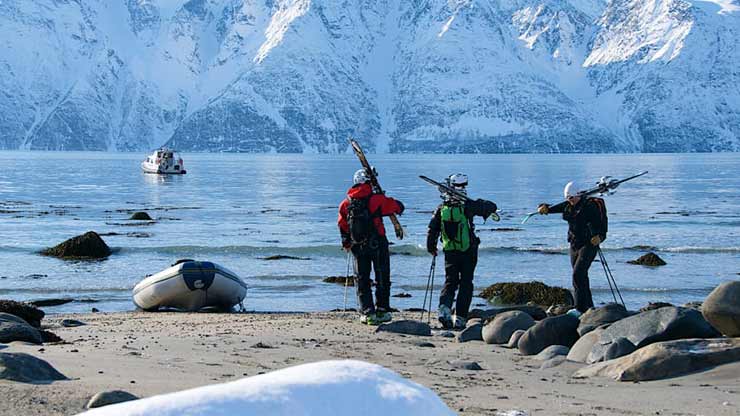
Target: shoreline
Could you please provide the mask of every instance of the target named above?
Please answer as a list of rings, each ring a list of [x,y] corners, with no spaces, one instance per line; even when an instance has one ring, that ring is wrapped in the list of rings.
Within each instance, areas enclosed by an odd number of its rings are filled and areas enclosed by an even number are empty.
[[[375,327],[360,325],[353,312],[154,313],[132,312],[100,312],[76,314],[49,314],[43,321],[44,327],[64,339],[65,343],[34,345],[15,342],[8,345],[2,352],[25,352],[45,360],[71,380],[39,385],[0,381],[0,394],[8,398],[0,403],[0,414],[70,415],[82,412],[89,398],[100,391],[118,389],[145,397],[211,384],[231,381],[299,364],[330,359],[357,359],[382,365],[435,391],[452,410],[461,415],[489,415],[512,410],[526,411],[530,415],[736,415],[740,409],[740,363],[727,364],[702,372],[665,380],[636,383],[626,383],[603,378],[571,379],[571,374],[585,365],[569,362],[551,369],[539,369],[541,362],[512,350],[478,341],[459,343],[453,338],[442,337],[434,321],[432,337],[423,337],[375,332]],[[478,362],[483,370],[473,371],[454,368],[449,361],[468,360]],[[68,328],[60,326],[62,319],[78,319],[88,325]],[[395,314],[393,319],[418,319],[418,313],[404,312]]]

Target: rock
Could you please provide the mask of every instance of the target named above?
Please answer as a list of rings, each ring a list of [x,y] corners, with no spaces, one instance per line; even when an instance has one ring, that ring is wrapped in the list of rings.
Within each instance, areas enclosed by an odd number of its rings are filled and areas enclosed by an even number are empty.
[[[571,349],[567,347],[562,345],[551,345],[543,350],[534,357],[535,359],[543,361],[547,361],[557,356],[567,356],[570,350]]]
[[[553,305],[549,307],[546,311],[547,316],[557,316],[562,315],[566,313],[571,309],[572,309],[572,305],[565,305],[562,304],[558,305]]]
[[[602,307],[596,308],[592,308],[585,312],[580,318],[580,323],[578,329],[579,336],[582,336],[600,326],[623,319],[631,315],[621,304],[611,303]]]
[[[482,339],[488,344],[502,344],[506,343],[510,340],[513,333],[518,330],[526,330],[535,325],[534,319],[528,314],[518,311],[509,311],[497,315],[487,324],[482,328]]]
[[[521,329],[520,330],[516,330],[511,336],[506,346],[508,348],[513,349],[518,348],[518,343],[521,337],[526,331]]]
[[[28,323],[23,319],[17,316],[8,313],[0,312],[0,321],[3,321],[16,322],[16,323],[28,325]]]
[[[0,312],[11,314],[24,320],[33,327],[39,328],[42,320],[45,315],[45,313],[41,310],[25,303],[9,300],[0,300]]]
[[[5,317],[7,318],[0,319],[0,343],[7,343],[15,341],[21,341],[35,344],[39,344],[43,343],[43,339],[38,329],[34,328],[24,321],[25,322],[19,322],[17,317],[12,317],[16,319],[12,319]],[[2,314],[5,316],[8,314]]]
[[[450,331],[441,331],[443,332],[439,332],[437,335],[444,338],[454,338],[455,336],[454,332]]]
[[[457,369],[477,371],[482,370],[482,368],[478,363],[474,361],[458,360],[454,360],[448,362],[452,367]]]
[[[485,321],[494,318],[497,314],[517,310],[528,314],[535,320],[540,320],[547,317],[545,310],[538,306],[522,305],[517,305],[519,306],[504,307],[492,309],[474,309],[469,312],[468,317],[471,318],[480,318]]]
[[[311,260],[310,258],[285,255],[271,255],[273,256],[269,256],[261,258],[263,260],[269,261],[284,260],[302,260],[304,261]]]
[[[618,338],[611,343],[606,350],[604,357],[604,361],[615,359],[632,353],[637,349],[632,342],[625,338]]]
[[[546,369],[555,367],[560,365],[567,360],[565,356],[561,355],[559,355],[545,361],[541,364],[540,369]]]
[[[531,302],[536,305],[547,306],[560,304],[573,305],[574,301],[570,291],[559,287],[550,287],[541,282],[535,281],[531,282],[507,282],[497,283],[490,286],[482,291],[479,296],[486,299],[493,304],[502,305],[521,305]]]
[[[703,302],[699,301],[690,301],[683,305],[684,307],[689,308],[695,309],[701,311],[702,311]]]
[[[30,383],[44,382],[67,379],[64,375],[60,373],[45,361],[24,353],[0,353],[0,379]]]
[[[471,341],[482,341],[482,330],[483,326],[479,323],[477,323],[467,327],[457,335],[457,341],[461,343]]]
[[[626,338],[639,349],[652,343],[671,340],[691,338],[714,338],[720,334],[706,322],[701,313],[696,310],[670,306],[643,312],[623,319],[613,323],[601,333],[599,339],[594,345],[588,359],[589,363],[603,361],[608,348],[617,338]]]
[[[355,284],[355,280],[353,276],[329,276],[331,277],[324,278],[322,281],[326,283],[332,283],[350,286],[354,286]]]
[[[483,324],[482,319],[478,318],[472,318],[466,321],[466,327],[469,327],[478,324]]]
[[[46,330],[39,330],[39,333],[41,336],[43,343],[50,343],[63,342],[63,339],[58,336],[54,333],[50,331]]]
[[[667,263],[654,253],[650,252],[635,260],[627,261],[627,263],[631,264],[647,266],[652,266],[654,267],[666,265]]]
[[[110,248],[97,233],[91,231],[81,235],[70,239],[54,247],[42,251],[41,254],[65,259],[98,259],[108,257],[111,253]]]
[[[129,220],[140,220],[151,221],[153,220],[150,215],[146,212],[140,211],[142,212],[135,212],[130,216]]]
[[[125,391],[119,390],[113,390],[111,391],[106,391],[98,393],[92,397],[85,407],[89,409],[106,406],[108,405],[125,402],[127,401],[138,400],[138,397],[132,394]]]
[[[399,293],[392,295],[392,297],[401,298],[408,298],[412,297],[412,295],[408,293],[404,292],[400,293]]]
[[[91,307],[91,311],[92,313],[96,313],[100,312],[100,310],[94,307],[92,309]]]
[[[704,302],[702,308],[702,314],[709,323],[723,334],[729,337],[740,337],[740,281],[730,281],[720,285],[711,292]]]
[[[559,316],[547,318],[539,322],[525,332],[520,339],[518,343],[518,348],[521,354],[526,355],[532,355],[537,354],[549,346],[554,345],[563,345],[567,347],[573,346],[578,339],[577,327],[579,323],[579,319],[567,314]]]
[[[433,343],[424,341],[413,341],[412,344],[413,345],[417,347],[424,348],[436,348],[436,347]]]
[[[426,323],[410,320],[400,320],[389,323],[380,325],[376,330],[376,332],[388,332],[402,334],[422,336],[431,336],[431,327]]]
[[[65,298],[57,299],[53,298],[51,299],[44,299],[29,301],[28,303],[33,306],[40,307],[57,306],[72,302],[75,300],[70,298]]]
[[[584,378],[596,376],[609,377],[619,381],[643,381],[663,379],[702,370],[719,365],[732,362],[740,361],[740,338],[719,338],[717,339],[688,339],[654,343],[638,350],[629,355],[613,360],[595,364],[581,369],[573,375],[577,378]]]
[[[663,302],[650,302],[639,310],[640,312],[644,312],[661,308],[666,307],[670,307],[675,306],[669,303]]]
[[[571,361],[583,363],[587,363],[589,355],[591,352],[594,345],[598,340],[601,334],[606,329],[602,328],[597,328],[579,338],[577,342],[572,346],[566,358]]]
[[[65,319],[61,321],[61,326],[66,327],[76,327],[80,326],[87,325],[86,323],[76,320],[72,319]]]

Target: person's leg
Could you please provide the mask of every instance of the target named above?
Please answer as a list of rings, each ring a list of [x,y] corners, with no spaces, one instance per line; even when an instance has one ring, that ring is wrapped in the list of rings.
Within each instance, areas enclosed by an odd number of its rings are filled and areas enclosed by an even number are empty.
[[[452,252],[445,252],[444,256],[445,258],[445,281],[440,294],[439,305],[444,305],[451,309],[455,296],[455,295],[460,283],[460,270],[459,266],[458,253]]]
[[[360,308],[359,312],[366,315],[375,312],[373,301],[370,276],[371,270],[372,256],[358,250],[352,250],[355,258],[355,268],[354,266],[357,288],[357,295],[359,302]]]
[[[390,311],[390,289],[391,285],[390,276],[390,257],[388,241],[385,239],[381,239],[381,240],[373,266],[374,267],[376,287],[375,292],[376,307],[378,310],[382,309],[386,312]]]
[[[586,312],[589,308],[593,307],[593,303],[588,274],[588,270],[594,260],[597,253],[597,248],[587,243],[585,246],[577,250],[573,264],[573,283],[575,303],[575,308],[582,313]]]
[[[459,266],[460,274],[459,293],[458,291],[456,306],[456,315],[466,320],[468,315],[470,305],[472,301],[474,287],[473,282],[475,269],[477,264],[477,248],[472,248],[461,255]]]

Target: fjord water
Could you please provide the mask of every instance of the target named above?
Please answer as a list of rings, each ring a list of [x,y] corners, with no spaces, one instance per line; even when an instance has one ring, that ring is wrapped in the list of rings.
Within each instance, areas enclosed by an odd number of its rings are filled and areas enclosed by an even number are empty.
[[[337,209],[359,164],[353,155],[288,155],[184,154],[187,176],[143,175],[138,165],[144,154],[4,152],[0,153],[0,297],[21,300],[74,297],[75,302],[45,309],[49,312],[132,310],[131,289],[141,279],[165,268],[178,259],[187,258],[217,262],[239,274],[249,285],[246,309],[262,311],[304,311],[327,310],[343,307],[343,286],[321,282],[324,277],[346,274],[347,256],[340,249],[336,223]],[[548,284],[570,287],[570,267],[565,240],[567,225],[558,215],[538,216],[521,226],[521,217],[542,202],[561,201],[563,184],[572,179],[589,186],[603,174],[623,177],[648,169],[650,174],[623,185],[615,195],[606,197],[610,223],[604,252],[629,307],[638,307],[651,300],[678,303],[703,299],[719,282],[738,278],[740,271],[740,157],[736,154],[693,154],[661,155],[633,154],[625,155],[369,155],[388,194],[403,201],[408,209],[400,219],[408,235],[402,242],[392,237],[392,294],[409,293],[411,298],[391,298],[396,308],[421,307],[431,259],[424,251],[426,228],[432,211],[440,201],[438,191],[417,178],[421,174],[440,179],[449,173],[464,172],[470,176],[470,195],[493,200],[501,207],[501,222],[475,220],[482,243],[475,281],[476,291],[494,282],[539,280]],[[97,231],[115,251],[106,261],[65,261],[39,255],[37,251],[89,230]],[[591,266],[591,282],[596,303],[611,301],[611,294],[599,262]],[[626,264],[650,247],[669,263],[659,269]],[[127,220],[132,210],[145,210],[157,220],[154,224]],[[442,263],[438,263],[434,299],[435,303],[444,277]],[[302,259],[264,260],[273,255],[294,256]],[[349,307],[355,306],[354,290],[350,288]]]

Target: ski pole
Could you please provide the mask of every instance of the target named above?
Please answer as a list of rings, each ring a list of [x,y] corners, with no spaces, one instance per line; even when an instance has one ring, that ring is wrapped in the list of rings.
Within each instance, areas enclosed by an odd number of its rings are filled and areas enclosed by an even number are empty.
[[[431,269],[431,285],[429,301],[429,308],[427,316],[428,316],[428,322],[426,323],[430,324],[431,322],[431,315],[432,303],[434,288],[434,280],[436,268],[436,255],[434,255],[433,258]]]
[[[601,262],[605,272],[613,296],[616,304],[617,300],[615,293],[619,296],[619,300],[624,307],[626,307],[625,303],[622,296],[612,272],[600,247],[597,248],[599,256]],[[611,287],[613,283],[613,288]]]
[[[436,255],[435,257],[434,255],[433,259],[428,276],[427,282],[425,290],[425,294],[422,307],[421,314],[421,319],[419,320],[423,321],[424,317],[425,310],[427,303],[427,298],[430,293],[430,283],[432,278],[433,270],[435,266]],[[431,297],[430,299],[430,305],[431,303]]]

